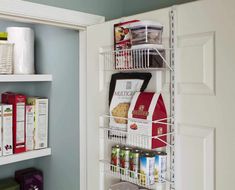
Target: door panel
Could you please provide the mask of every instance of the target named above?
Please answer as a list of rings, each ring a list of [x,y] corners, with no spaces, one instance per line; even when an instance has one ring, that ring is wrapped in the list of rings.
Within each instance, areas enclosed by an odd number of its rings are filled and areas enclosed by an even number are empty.
[[[176,190],[215,190],[234,189],[233,181],[235,168],[233,162],[235,159],[235,139],[234,141],[235,128],[233,125],[233,119],[235,111],[233,98],[235,97],[235,88],[233,88],[235,79],[234,71],[235,69],[234,37],[235,29],[234,21],[235,17],[235,1],[231,0],[204,0],[180,5],[175,7],[177,15],[177,41],[176,64],[176,79],[177,83],[176,88],[176,121],[177,125],[176,152]],[[111,178],[104,179],[100,172],[99,159],[105,157],[109,159],[109,153],[105,154],[99,154],[99,145],[102,151],[104,143],[99,141],[99,116],[107,111],[108,100],[107,96],[108,92],[108,88],[111,72],[102,72],[102,68],[100,62],[103,58],[98,54],[101,47],[113,45],[113,24],[119,22],[133,19],[150,20],[155,20],[164,24],[164,38],[167,38],[169,31],[169,14],[170,8],[168,8],[137,15],[88,27],[87,36],[87,108],[87,189],[91,190],[95,189],[106,190],[111,183],[119,181]],[[153,81],[148,90],[153,90],[157,85],[159,77],[153,77]]]
[[[232,136],[235,132],[233,125],[234,105],[233,99],[235,92],[233,82],[235,79],[233,72],[235,68],[235,61],[234,46],[235,40],[233,36],[235,29],[235,25],[231,23],[235,16],[234,12],[235,2],[232,0],[206,0],[177,6],[177,36],[178,34],[177,68],[176,73],[177,77],[177,114],[178,128],[177,151],[176,149],[177,161],[176,174],[177,189],[184,190],[214,190],[233,189],[234,184],[233,180],[234,176],[233,172],[235,168],[232,163],[235,157],[235,152],[233,146],[235,141]]]

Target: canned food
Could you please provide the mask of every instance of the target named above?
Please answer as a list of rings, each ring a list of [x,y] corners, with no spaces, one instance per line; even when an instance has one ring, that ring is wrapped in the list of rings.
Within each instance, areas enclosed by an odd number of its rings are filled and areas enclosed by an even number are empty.
[[[167,153],[163,152],[156,152],[155,155],[155,161],[154,172],[154,176],[155,182],[163,183],[165,178],[166,178],[167,164]]]
[[[112,145],[111,158],[111,171],[116,172],[117,172],[120,165],[120,145],[114,145],[113,147]]]
[[[120,151],[120,173],[123,175],[128,175],[129,173],[129,159],[131,148],[124,146],[126,147],[122,147]]]
[[[153,185],[155,183],[154,180],[154,169],[155,159],[155,155],[151,152],[144,152],[140,157],[140,175],[139,180],[141,185]]]
[[[137,179],[138,177],[139,170],[140,166],[140,158],[141,150],[139,149],[133,149],[130,153],[130,168],[129,166],[130,170],[130,177]]]

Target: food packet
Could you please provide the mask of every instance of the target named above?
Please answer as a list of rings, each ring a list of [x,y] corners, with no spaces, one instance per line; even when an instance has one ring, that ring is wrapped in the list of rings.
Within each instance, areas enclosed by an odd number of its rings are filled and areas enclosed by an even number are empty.
[[[127,131],[127,120],[130,103],[135,92],[144,91],[146,88],[152,76],[151,73],[117,73],[112,75],[110,85],[109,96],[110,120],[110,128],[117,130],[126,131]],[[109,134],[112,135],[113,131]]]

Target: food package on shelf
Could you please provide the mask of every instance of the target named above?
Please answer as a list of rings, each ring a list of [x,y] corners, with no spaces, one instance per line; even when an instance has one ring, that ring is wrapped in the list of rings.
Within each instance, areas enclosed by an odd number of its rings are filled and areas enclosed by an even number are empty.
[[[168,133],[167,132],[167,126],[166,122],[167,114],[165,106],[164,101],[160,93],[148,92],[136,92],[132,99],[128,114],[128,135],[127,142],[131,145],[143,147],[144,144],[147,149],[153,149],[162,147],[166,146],[167,136],[163,136],[159,137],[161,140],[152,137]],[[135,135],[142,135],[142,137],[149,137],[144,139],[140,140],[135,139]],[[161,120],[161,123],[153,122],[157,120]]]
[[[19,170],[15,172],[15,179],[20,185],[20,190],[28,190],[32,189],[39,190],[43,190],[43,175],[42,171],[39,170],[35,168],[26,168],[28,169]]]
[[[11,178],[6,178],[8,179],[1,179],[0,182],[0,189],[3,190],[20,190],[20,186],[15,180]]]
[[[115,24],[114,27],[114,41],[115,59],[115,68],[117,69],[121,69],[130,68],[131,61],[131,56],[129,52],[125,51],[126,49],[130,49],[131,47],[130,33],[129,26],[130,24],[139,21],[137,20],[133,20],[131,21],[123,22]]]
[[[151,77],[151,73],[116,73],[118,74],[113,74],[111,79],[110,86],[109,94],[110,116],[111,116],[110,121],[110,126],[111,128],[116,130],[127,131],[127,120],[128,112],[131,100],[134,94],[139,91],[144,91],[148,84]]]
[[[13,151],[14,153],[18,153],[25,152],[26,151],[25,129],[25,112],[26,96],[21,94],[18,94],[10,92],[7,92],[2,94],[2,102],[8,104],[12,104],[13,108]]]
[[[12,105],[6,104],[1,104],[0,108],[1,110],[2,115],[1,116],[1,121],[2,141],[2,154],[3,156],[7,156],[13,154],[13,135],[12,130],[13,132],[12,123],[12,118],[13,114]]]
[[[30,105],[34,106],[34,118],[35,116],[34,125],[34,149],[38,149],[47,148],[48,146],[48,100],[47,98],[39,97],[27,97],[27,104]]]

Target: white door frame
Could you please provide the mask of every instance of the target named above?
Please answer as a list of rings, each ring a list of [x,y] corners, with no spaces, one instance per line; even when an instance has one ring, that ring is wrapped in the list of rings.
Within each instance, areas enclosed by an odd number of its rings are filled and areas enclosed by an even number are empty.
[[[79,72],[79,111],[78,115],[79,119],[79,143],[80,163],[80,183],[79,185],[81,190],[85,190],[87,185],[86,174],[86,162],[87,158],[86,141],[87,140],[86,123],[87,116],[86,109],[86,70],[86,58],[87,54],[86,35],[86,29],[88,26],[101,23],[105,21],[105,17],[101,16],[65,9],[44,5],[28,2],[20,0],[0,0],[0,19],[6,19],[15,21],[20,22],[32,23],[43,24],[60,27],[72,29],[79,31]]]

